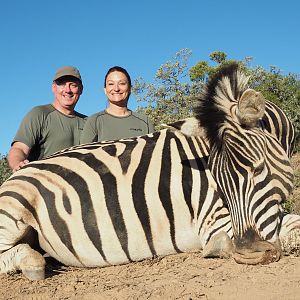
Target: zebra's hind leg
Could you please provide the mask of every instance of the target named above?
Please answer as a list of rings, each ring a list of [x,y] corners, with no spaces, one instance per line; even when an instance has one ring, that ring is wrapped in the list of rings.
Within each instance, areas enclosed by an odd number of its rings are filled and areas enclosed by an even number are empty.
[[[19,270],[21,270],[26,277],[31,280],[38,280],[45,279],[45,260],[42,255],[38,252],[34,250],[27,244],[19,244],[0,254],[0,273],[4,273],[13,272]]]
[[[32,227],[28,224],[31,219],[31,215],[11,196],[11,192],[8,196],[8,192],[2,192],[0,195],[0,273],[4,273],[13,272],[17,270],[21,270],[27,278],[35,280],[45,278],[45,261],[41,254],[34,250],[26,243],[30,241],[28,239],[28,234],[32,231]]]
[[[212,257],[219,258],[229,258],[232,256],[234,247],[233,243],[228,234],[224,231],[220,231],[220,232],[214,235],[203,248],[202,256],[206,258],[214,258]]]

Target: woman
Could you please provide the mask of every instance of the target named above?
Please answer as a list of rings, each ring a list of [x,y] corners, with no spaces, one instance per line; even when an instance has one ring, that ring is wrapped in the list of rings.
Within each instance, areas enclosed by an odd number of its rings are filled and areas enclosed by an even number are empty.
[[[86,122],[82,133],[80,143],[86,143],[107,140],[113,140],[143,135],[153,132],[154,128],[148,117],[142,114],[130,111],[127,106],[131,91],[131,79],[128,73],[123,67],[116,66],[109,69],[105,77],[104,84],[104,91],[108,99],[108,106],[106,110],[97,113],[89,117]]]

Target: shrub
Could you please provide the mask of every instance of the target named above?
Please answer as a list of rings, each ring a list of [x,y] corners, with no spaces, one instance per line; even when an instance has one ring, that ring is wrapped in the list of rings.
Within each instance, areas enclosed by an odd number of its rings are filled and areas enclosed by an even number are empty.
[[[11,170],[8,164],[7,157],[3,155],[1,155],[0,164],[0,185],[12,174]]]

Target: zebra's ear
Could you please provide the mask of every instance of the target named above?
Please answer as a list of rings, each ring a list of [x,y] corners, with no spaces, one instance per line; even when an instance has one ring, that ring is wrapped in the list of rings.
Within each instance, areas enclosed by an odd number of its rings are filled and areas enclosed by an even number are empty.
[[[162,126],[175,131],[179,131],[183,134],[187,136],[196,136],[205,138],[206,137],[206,133],[203,127],[200,126],[199,122],[196,118],[193,117],[182,120],[169,124],[162,124]]]
[[[258,122],[263,116],[265,112],[265,100],[262,94],[252,89],[246,89],[248,90],[244,91],[240,98],[238,103],[237,116],[241,124],[251,128],[257,126]]]

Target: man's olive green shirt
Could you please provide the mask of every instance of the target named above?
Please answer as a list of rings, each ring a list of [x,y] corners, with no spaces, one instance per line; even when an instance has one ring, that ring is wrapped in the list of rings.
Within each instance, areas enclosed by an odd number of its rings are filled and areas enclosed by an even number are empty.
[[[142,114],[130,111],[128,116],[121,117],[112,115],[105,111],[101,111],[89,117],[86,122],[80,139],[81,144],[85,143],[108,140],[114,140],[133,137],[143,135],[154,132],[154,127],[152,123],[147,116]]]
[[[12,144],[17,141],[26,144],[31,150],[28,159],[31,161],[41,159],[63,149],[80,144],[80,135],[83,129],[86,116],[76,112],[71,116],[65,115],[54,108],[52,104],[35,107],[25,116],[17,132]]]

